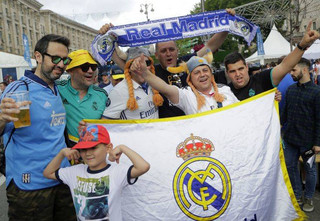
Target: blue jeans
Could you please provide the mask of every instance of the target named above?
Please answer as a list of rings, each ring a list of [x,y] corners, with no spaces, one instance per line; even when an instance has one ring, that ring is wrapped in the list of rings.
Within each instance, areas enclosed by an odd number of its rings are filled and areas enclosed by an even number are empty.
[[[290,144],[284,141],[284,146],[285,146],[284,150],[285,160],[289,176],[294,193],[297,199],[301,198],[302,194],[302,185],[300,175],[298,168],[298,164],[300,155],[305,151],[306,151],[305,147],[301,147]],[[306,173],[305,195],[305,198],[311,199],[313,196],[315,191],[316,183],[316,166],[315,161],[313,161],[311,169],[309,164],[307,164],[307,159],[304,157],[303,159],[304,169]]]

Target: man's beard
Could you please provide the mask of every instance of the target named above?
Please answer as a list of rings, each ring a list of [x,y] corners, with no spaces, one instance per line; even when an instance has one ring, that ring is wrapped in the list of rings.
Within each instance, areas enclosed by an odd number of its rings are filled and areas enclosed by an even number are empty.
[[[302,72],[301,70],[298,76],[292,76],[292,79],[296,82],[298,82],[303,76]]]
[[[51,70],[45,70],[44,66],[42,64],[41,69],[41,75],[45,78],[51,82],[53,82],[58,79],[61,77],[59,76],[54,76],[52,73],[55,67],[52,67]],[[62,72],[63,74],[63,69]]]

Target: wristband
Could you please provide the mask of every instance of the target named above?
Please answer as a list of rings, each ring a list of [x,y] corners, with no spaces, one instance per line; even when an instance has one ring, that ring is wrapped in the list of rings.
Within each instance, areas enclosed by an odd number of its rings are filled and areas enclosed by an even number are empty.
[[[300,46],[299,42],[297,45],[297,48],[303,51],[305,51],[309,48],[308,47],[304,47],[304,48]]]

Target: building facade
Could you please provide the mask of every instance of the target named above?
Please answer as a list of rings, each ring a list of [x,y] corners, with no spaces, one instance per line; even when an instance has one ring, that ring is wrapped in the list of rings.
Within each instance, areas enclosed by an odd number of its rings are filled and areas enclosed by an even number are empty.
[[[30,54],[33,55],[33,50],[36,43],[41,37],[47,34],[57,34],[65,36],[71,40],[70,51],[81,49],[90,49],[90,45],[95,36],[97,35],[98,31],[89,27],[62,16],[49,10],[41,10],[42,4],[35,0],[0,0],[0,51],[6,52],[18,55],[24,55],[24,49],[22,35],[25,34],[28,38],[29,42]]]
[[[320,18],[318,15],[320,11],[320,1],[318,0],[292,0],[291,2],[292,6],[291,11],[288,12],[288,17],[286,20],[284,24],[283,30],[285,30],[287,35],[287,37],[290,41],[291,38],[293,44],[295,44],[299,43],[303,36],[305,32],[308,25],[309,21],[312,21],[311,29],[316,30],[320,33]]]

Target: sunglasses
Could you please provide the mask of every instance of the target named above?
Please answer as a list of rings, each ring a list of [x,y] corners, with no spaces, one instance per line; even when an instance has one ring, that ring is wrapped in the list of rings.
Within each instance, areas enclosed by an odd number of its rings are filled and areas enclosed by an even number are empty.
[[[145,61],[147,66],[151,66],[152,63],[151,60],[147,60]]]
[[[57,64],[62,60],[64,65],[66,65],[70,64],[70,63],[72,59],[68,57],[65,57],[63,58],[59,56],[54,56],[47,53],[43,53],[43,55],[45,55],[51,57],[51,60],[53,64]]]
[[[92,64],[86,63],[84,64],[80,66],[79,66],[83,72],[87,72],[89,69],[90,67],[92,71],[95,71],[97,69],[97,65],[96,64]]]

